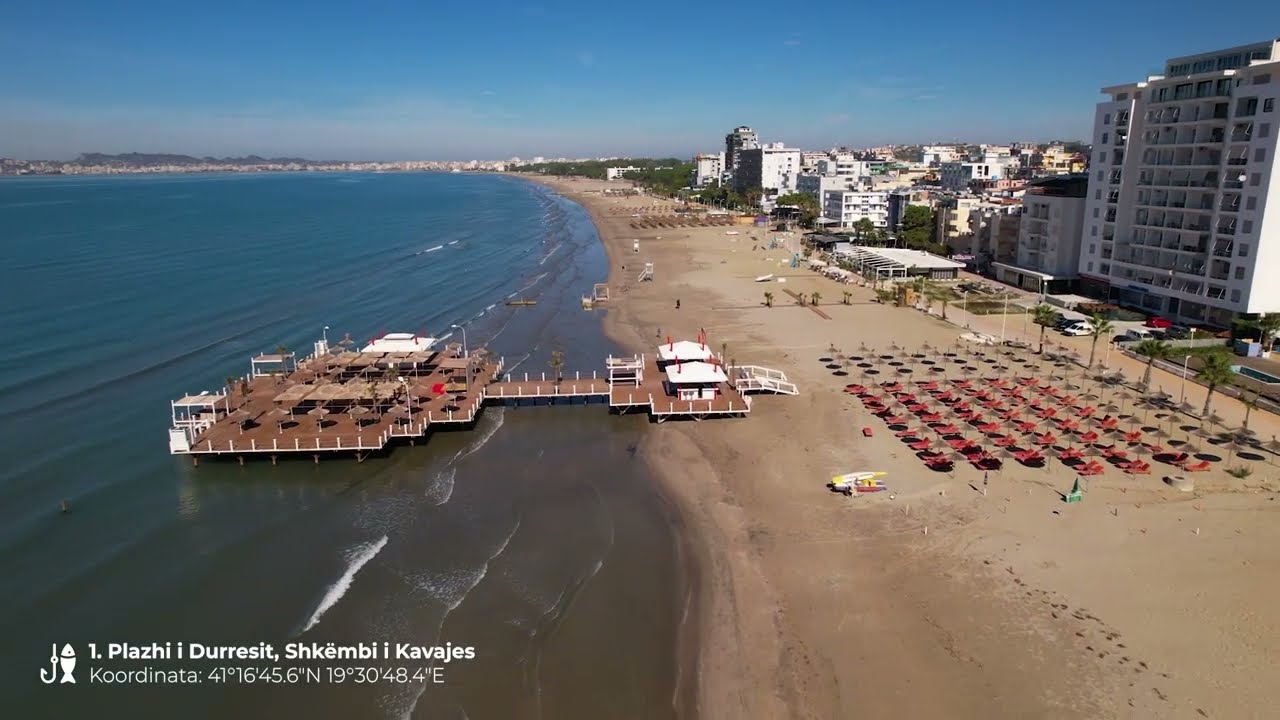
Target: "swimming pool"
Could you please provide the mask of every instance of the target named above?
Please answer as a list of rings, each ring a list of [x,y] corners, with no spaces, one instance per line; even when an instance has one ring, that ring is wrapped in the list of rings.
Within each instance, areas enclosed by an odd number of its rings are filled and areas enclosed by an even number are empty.
[[[1247,366],[1233,365],[1230,369],[1236,373],[1262,383],[1269,384],[1280,384],[1280,378]]]

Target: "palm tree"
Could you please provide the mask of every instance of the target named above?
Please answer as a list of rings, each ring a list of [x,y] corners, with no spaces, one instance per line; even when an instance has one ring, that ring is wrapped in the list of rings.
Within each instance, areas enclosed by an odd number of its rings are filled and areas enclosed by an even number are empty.
[[[766,307],[772,307],[773,305],[774,296],[772,292],[766,291],[763,294],[765,302]]]
[[[1039,339],[1039,354],[1043,354],[1044,350],[1044,337],[1047,327],[1052,326],[1056,320],[1056,314],[1052,307],[1043,303],[1036,306],[1033,311],[1033,323],[1041,327]]]
[[[238,378],[231,376],[225,376],[224,381],[225,387],[229,396],[234,393],[239,386]]]
[[[1219,386],[1231,384],[1236,376],[1230,365],[1231,361],[1230,357],[1224,352],[1214,352],[1201,357],[1201,366],[1196,373],[1196,378],[1207,386],[1207,393],[1205,402],[1202,412],[1202,417],[1210,414],[1212,395]]]
[[[1172,346],[1160,340],[1153,338],[1149,338],[1138,343],[1133,349],[1136,353],[1147,358],[1146,366],[1141,384],[1145,387],[1149,387],[1154,364],[1159,359],[1166,359],[1173,353]]]
[[[1260,343],[1264,350],[1270,350],[1273,340],[1280,331],[1280,313],[1266,313],[1259,316],[1253,323],[1254,327],[1260,332]]]
[[[562,370],[564,363],[564,353],[560,350],[553,350],[551,354],[551,359],[547,362],[555,375],[555,383],[560,383],[562,379]]]
[[[848,291],[843,291],[842,296],[843,294],[843,304],[847,305],[851,305],[852,292]]]
[[[1250,394],[1242,388],[1242,395],[1241,400],[1247,410],[1242,423],[1242,428],[1246,430],[1248,429],[1251,412],[1257,407],[1260,393],[1254,392]]]
[[[1095,359],[1096,351],[1096,347],[1101,337],[1110,333],[1114,328],[1113,324],[1098,313],[1093,313],[1090,318],[1091,332],[1092,339],[1091,344],[1091,350],[1087,367],[1092,368]]]
[[[818,306],[821,299],[821,293],[815,291],[810,294],[810,301],[813,306]]]
[[[931,282],[927,282],[925,286],[926,297],[939,302],[941,306],[941,320],[947,320],[947,308],[952,297],[950,288]]]

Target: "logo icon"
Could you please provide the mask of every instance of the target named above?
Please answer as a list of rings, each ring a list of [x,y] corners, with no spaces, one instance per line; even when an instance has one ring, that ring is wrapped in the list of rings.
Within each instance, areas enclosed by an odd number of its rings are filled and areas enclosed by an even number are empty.
[[[61,667],[62,673],[61,683],[76,683],[73,674],[76,663],[75,651],[70,644],[65,644],[60,656],[55,642],[51,650],[50,665],[49,669],[41,668],[40,675],[43,683],[52,684],[57,681],[58,669]]]

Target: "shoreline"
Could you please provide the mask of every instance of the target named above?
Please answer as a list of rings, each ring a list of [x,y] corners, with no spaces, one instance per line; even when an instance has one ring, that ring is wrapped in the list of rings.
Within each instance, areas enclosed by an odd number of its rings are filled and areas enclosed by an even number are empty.
[[[877,304],[869,287],[844,285],[789,263],[791,255],[766,241],[786,234],[743,225],[732,237],[724,227],[632,228],[633,215],[659,213],[672,202],[643,195],[614,198],[598,192],[619,182],[516,176],[551,187],[588,210],[610,260],[606,335],[629,351],[651,352],[657,335],[690,338],[705,326],[713,347],[727,342],[729,361],[779,368],[801,389],[798,397],[758,395],[749,419],[661,425],[639,451],[683,520],[690,565],[696,567],[695,604],[681,630],[681,663],[694,662],[697,687],[692,707],[709,717],[1140,717],[1185,718],[1254,716],[1273,702],[1264,679],[1280,643],[1280,628],[1263,607],[1280,562],[1265,550],[1280,541],[1274,471],[1258,463],[1254,482],[1232,481],[1221,472],[1198,479],[1196,495],[1179,495],[1154,476],[1130,476],[1113,469],[1089,482],[1086,503],[1064,507],[1059,496],[1072,486],[1072,471],[1054,462],[1037,471],[1010,461],[984,491],[982,474],[963,464],[952,473],[931,473],[866,410],[839,390],[845,382],[816,360],[834,354],[873,355],[955,346],[964,328],[923,312]],[[817,489],[831,475],[861,469],[889,470],[890,493],[850,501]],[[822,293],[822,313],[792,301],[788,293]],[[639,263],[654,262],[655,281],[633,284]],[[1269,436],[1274,419],[1254,415],[1258,435]],[[975,331],[1002,320],[974,316]],[[1218,410],[1233,419],[1239,410],[1220,400]],[[1138,362],[1115,359],[1132,378]],[[763,290],[778,296],[772,306],[760,301]],[[774,273],[776,286],[753,280]],[[1206,586],[1225,586],[1229,592],[1207,593]],[[1156,384],[1175,380],[1162,371]]]

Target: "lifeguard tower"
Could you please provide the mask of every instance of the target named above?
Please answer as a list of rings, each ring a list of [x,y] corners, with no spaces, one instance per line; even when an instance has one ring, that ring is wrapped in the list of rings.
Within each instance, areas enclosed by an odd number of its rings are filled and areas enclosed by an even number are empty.
[[[646,262],[644,268],[639,275],[638,282],[653,281],[654,269],[654,264],[651,262]]]

